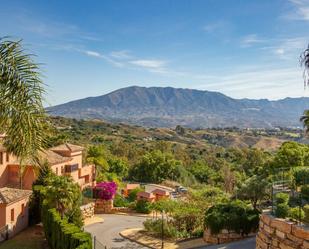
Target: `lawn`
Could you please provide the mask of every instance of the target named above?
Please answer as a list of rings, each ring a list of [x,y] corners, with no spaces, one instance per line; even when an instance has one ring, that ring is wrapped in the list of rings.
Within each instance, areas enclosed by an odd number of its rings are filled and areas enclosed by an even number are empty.
[[[16,236],[11,239],[0,244],[0,248],[3,249],[48,249],[48,247],[45,239],[44,234],[42,227],[43,226],[37,225],[30,227],[20,233]]]

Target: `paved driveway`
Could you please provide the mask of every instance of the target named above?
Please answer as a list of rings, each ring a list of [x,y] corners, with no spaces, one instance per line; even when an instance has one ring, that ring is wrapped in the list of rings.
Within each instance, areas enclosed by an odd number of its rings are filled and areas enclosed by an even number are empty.
[[[104,219],[104,223],[98,223],[90,225],[85,227],[85,230],[89,232],[96,237],[96,238],[101,244],[106,246],[109,249],[142,249],[147,248],[123,238],[118,234],[122,231],[129,228],[136,228],[143,227],[143,222],[147,218],[141,217],[124,215],[106,214],[98,215]],[[96,248],[101,249],[99,246]]]
[[[199,249],[255,249],[256,242],[255,241],[255,237],[251,238],[235,242],[226,244],[216,245],[211,246],[199,247]]]

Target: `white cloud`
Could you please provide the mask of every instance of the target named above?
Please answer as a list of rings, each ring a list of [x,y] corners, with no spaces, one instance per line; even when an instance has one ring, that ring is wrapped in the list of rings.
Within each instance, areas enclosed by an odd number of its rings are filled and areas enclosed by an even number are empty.
[[[289,0],[294,6],[293,10],[291,11],[287,14],[284,17],[291,20],[298,20],[309,21],[309,0]]]
[[[283,55],[285,52],[286,51],[282,48],[277,48],[279,49],[275,49],[275,53],[279,55]]]
[[[139,59],[141,60],[136,60],[130,61],[131,64],[142,67],[150,69],[161,69],[165,66],[166,62],[161,60],[153,60]]]
[[[287,96],[295,97],[309,94],[303,91],[303,85],[302,72],[301,68],[297,67],[277,68],[270,69],[264,68],[259,68],[248,70],[240,70],[239,72],[222,75],[206,75],[204,79],[205,83],[195,86],[195,88],[214,91],[219,91],[236,98],[252,98],[257,99],[264,95],[264,98],[275,99],[283,98]]]
[[[265,39],[263,39],[259,38],[257,34],[250,34],[242,38],[241,43],[243,47],[248,47],[258,43],[262,43],[265,42]]]
[[[283,59],[290,59],[294,61],[301,53],[306,47],[308,41],[308,37],[296,37],[294,38],[270,39],[267,43],[266,41],[266,46],[265,46],[261,48],[260,49],[269,51]]]
[[[95,51],[85,51],[85,54],[93,57],[102,58],[102,55],[99,53]]]
[[[112,51],[110,54],[110,56],[116,59],[128,59],[132,57],[130,54],[130,51],[128,50],[121,50],[117,51]]]

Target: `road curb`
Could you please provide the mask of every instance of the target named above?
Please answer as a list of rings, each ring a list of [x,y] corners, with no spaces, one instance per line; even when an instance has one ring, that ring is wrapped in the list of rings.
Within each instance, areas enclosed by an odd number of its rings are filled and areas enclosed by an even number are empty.
[[[123,231],[119,233],[120,236],[131,241],[132,242],[139,244],[148,248],[155,249],[157,248],[153,247],[152,247],[144,243],[140,242],[136,240],[131,239],[130,237],[122,234]]]

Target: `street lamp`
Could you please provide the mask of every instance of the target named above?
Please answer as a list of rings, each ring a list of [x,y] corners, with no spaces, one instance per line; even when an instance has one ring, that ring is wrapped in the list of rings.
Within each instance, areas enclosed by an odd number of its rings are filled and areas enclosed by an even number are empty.
[[[162,239],[161,249],[164,249],[164,210],[162,210],[161,215],[162,222],[161,231],[161,241]]]

